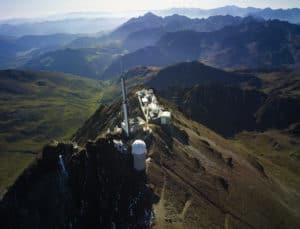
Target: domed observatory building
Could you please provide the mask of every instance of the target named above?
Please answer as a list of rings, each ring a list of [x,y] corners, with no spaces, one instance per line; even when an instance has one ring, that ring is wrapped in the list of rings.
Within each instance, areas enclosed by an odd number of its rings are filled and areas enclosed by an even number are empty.
[[[144,171],[145,169],[145,163],[147,150],[146,147],[146,143],[142,140],[135,140],[132,145],[132,153],[134,161],[134,169],[138,171]]]

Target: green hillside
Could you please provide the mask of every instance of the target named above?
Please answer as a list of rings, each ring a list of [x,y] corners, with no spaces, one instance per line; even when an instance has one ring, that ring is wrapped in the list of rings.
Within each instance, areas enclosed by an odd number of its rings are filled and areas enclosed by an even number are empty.
[[[72,135],[96,109],[98,106],[98,100],[102,97],[103,89],[105,85],[96,81],[72,75],[57,73],[26,71],[7,70],[5,71],[0,71],[0,171],[0,194],[5,185],[9,185],[20,172],[35,158],[35,154],[30,151],[39,151],[43,145],[53,139],[69,139]],[[13,165],[8,161],[14,161]],[[9,163],[9,167],[5,166]]]
[[[1,107],[0,111],[1,147],[0,151],[20,151],[37,150],[46,142],[54,138],[64,138],[68,139],[72,134],[96,109],[98,105],[97,102],[102,96],[102,90],[105,85],[95,81],[76,76],[56,73],[6,70],[8,71],[0,71],[0,93],[1,97],[0,102]]]

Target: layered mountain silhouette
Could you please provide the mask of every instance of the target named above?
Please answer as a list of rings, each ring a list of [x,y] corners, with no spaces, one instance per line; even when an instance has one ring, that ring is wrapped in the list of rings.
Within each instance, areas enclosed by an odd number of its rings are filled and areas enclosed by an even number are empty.
[[[98,38],[88,38],[86,37],[77,39],[70,44],[71,47],[96,47],[115,40],[120,41],[124,48],[131,51],[153,44],[165,33],[186,30],[192,30],[202,32],[214,31],[222,28],[228,25],[237,25],[242,19],[238,17],[228,16],[213,16],[206,19],[193,19],[180,15],[176,14],[169,16],[161,17],[149,12],[142,16],[130,19],[109,34]]]
[[[19,67],[23,65],[27,61],[44,53],[55,50],[63,48],[67,44],[78,37],[77,35],[63,34],[53,34],[51,35],[44,35],[40,36],[30,35],[17,38],[9,36],[0,36],[0,68],[6,68]]]
[[[177,105],[180,110],[188,117],[205,125],[220,134],[226,137],[231,137],[243,130],[254,131],[265,131],[269,129],[285,129],[299,121],[300,99],[298,94],[299,82],[298,75],[290,72],[282,71],[266,73],[244,72],[230,72],[214,68],[195,61],[189,62],[181,63],[157,70],[146,69],[134,70],[128,72],[128,79],[130,84],[135,82],[144,83],[149,87],[153,88],[163,97]]]
[[[92,37],[84,37],[72,40],[63,46],[71,48],[74,55],[70,56],[70,49],[61,49],[45,53],[35,56],[24,65],[24,68],[43,70],[61,71],[63,72],[82,75],[95,78],[96,77],[100,78],[102,74],[120,54],[131,52],[144,47],[155,44],[161,37],[169,32],[190,30],[201,31],[214,31],[229,25],[237,25],[243,20],[239,17],[225,16],[217,16],[206,19],[192,19],[179,15],[175,15],[163,18],[150,13],[140,17],[131,19],[110,34],[98,38]],[[106,53],[111,53],[112,56],[97,55],[99,49]],[[116,71],[120,73],[120,64],[117,64]],[[85,66],[81,71],[77,70],[79,66]],[[96,70],[94,65],[99,65],[100,69]],[[87,56],[93,56],[88,59]],[[52,61],[44,61],[47,59]],[[92,53],[87,55],[87,52]]]
[[[104,74],[104,78],[108,78],[116,75],[115,66],[122,62],[125,69],[140,65],[155,66],[162,66],[184,61],[199,60],[203,61],[215,66],[230,68],[253,67],[272,67],[286,65],[292,65],[299,62],[299,42],[300,26],[276,20],[268,21],[263,21],[248,17],[243,20],[243,22],[235,26],[228,26],[220,30],[212,32],[180,31],[166,34],[152,47],[147,47],[125,55],[118,60],[109,67]]]
[[[1,58],[3,67],[12,65],[12,61],[18,67],[40,70],[49,70],[82,75],[94,78],[109,79],[117,77],[120,73],[120,65],[125,70],[138,66],[163,66],[184,61],[200,60],[213,66],[224,68],[244,68],[271,67],[295,65],[299,62],[299,30],[300,26],[276,20],[266,21],[252,17],[243,18],[230,16],[215,16],[204,19],[191,19],[184,16],[176,15],[161,17],[148,13],[143,16],[131,19],[109,34],[98,38],[77,38],[70,35],[55,35],[40,37],[29,36],[14,40],[8,37],[2,37],[2,53]],[[39,45],[37,49],[31,49],[35,43]],[[85,67],[78,71],[78,65]],[[70,49],[74,55],[70,54]],[[64,48],[69,46],[71,49]],[[97,64],[100,68],[96,69]]]
[[[178,14],[183,15],[190,17],[206,17],[218,15],[229,15],[243,17],[251,16],[250,15],[263,18],[267,20],[272,19],[276,19],[298,24],[300,23],[300,11],[298,8],[282,9],[278,9],[264,8],[264,9],[252,7],[248,7],[244,8],[232,5],[221,7],[218,8],[205,10],[206,9],[192,8],[175,8],[164,10],[154,12],[160,15]]]
[[[121,18],[98,17],[92,18],[86,18],[83,16],[77,16],[79,17],[72,18],[56,19],[52,20],[46,19],[39,19],[30,21],[22,20],[12,20],[12,22],[8,21],[0,22],[0,35],[13,36],[18,37],[30,35],[34,35],[38,36],[43,35],[48,35],[60,33],[77,34],[95,34],[102,31],[110,31],[114,29],[124,22],[127,19]]]

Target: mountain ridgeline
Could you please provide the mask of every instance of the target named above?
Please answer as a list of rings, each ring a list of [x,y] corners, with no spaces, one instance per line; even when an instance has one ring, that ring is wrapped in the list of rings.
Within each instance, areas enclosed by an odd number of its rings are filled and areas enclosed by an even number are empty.
[[[212,16],[205,19],[191,18],[176,14],[171,16],[162,17],[149,13],[142,16],[130,19],[110,33],[99,36],[88,37],[81,35],[65,35],[29,36],[16,39],[8,36],[0,38],[0,68],[14,67],[37,70],[49,70],[81,75],[92,78],[105,79],[113,79],[119,77],[121,64],[126,71],[135,66],[164,66],[180,62],[198,60],[217,67],[229,68],[267,67],[271,68],[279,66],[296,66],[299,61],[299,25],[277,20],[266,20],[252,16],[245,17],[223,16]]]
[[[225,68],[258,67],[272,67],[288,65],[294,65],[299,63],[299,46],[300,26],[276,20],[270,21],[262,21],[250,17],[244,19],[242,23],[234,26],[228,26],[217,31],[209,32],[183,31],[168,33],[160,38],[154,46],[150,46],[125,55],[114,63],[102,74],[106,78],[116,75],[115,66],[122,62],[125,69],[129,69],[135,66],[143,65],[150,66],[162,66],[184,61],[200,60],[215,66]]]
[[[102,76],[109,66],[124,53],[132,52],[148,46],[154,45],[161,37],[169,32],[188,30],[201,31],[203,32],[214,31],[229,25],[237,25],[243,20],[239,17],[225,16],[214,16],[207,19],[192,19],[178,15],[174,15],[163,18],[150,13],[140,17],[131,19],[109,34],[98,37],[80,37],[72,39],[68,44],[64,44],[63,48],[56,50],[52,50],[49,52],[40,52],[40,55],[29,56],[25,55],[27,61],[22,67],[26,69],[59,71],[73,74],[77,74],[93,78],[104,78]],[[120,64],[112,65],[112,67],[118,65],[115,69],[119,74]],[[11,58],[7,60],[8,63],[13,62],[14,52]],[[97,70],[96,66],[101,66]],[[81,71],[78,69],[81,65]],[[159,64],[163,64],[161,61]],[[108,78],[114,78],[109,76]]]
[[[156,73],[149,72],[150,77],[144,76],[147,79],[145,83],[148,87],[154,88],[160,95],[175,103],[182,112],[192,119],[197,121],[207,126],[223,136],[231,137],[243,130],[265,130],[273,128],[278,129],[284,129],[295,123],[299,122],[300,101],[298,92],[299,82],[299,75],[288,72],[261,74],[254,73],[228,72],[204,65],[198,62],[186,62],[164,68]]]
[[[276,19],[290,22],[291,23],[300,24],[300,9],[296,8],[284,9],[278,9],[264,8],[264,9],[252,7],[248,7],[244,8],[232,5],[228,5],[230,6],[226,6],[213,9],[186,8],[175,8],[154,12],[160,15],[166,16],[172,14],[178,14],[193,18],[204,18],[217,15],[229,15],[242,17],[253,16],[265,19],[265,20]]]

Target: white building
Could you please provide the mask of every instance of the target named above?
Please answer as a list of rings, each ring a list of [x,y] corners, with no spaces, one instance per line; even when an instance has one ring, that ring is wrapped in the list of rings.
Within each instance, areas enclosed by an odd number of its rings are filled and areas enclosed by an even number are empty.
[[[160,110],[160,109],[158,105],[154,103],[150,103],[148,107],[150,111],[156,114],[158,114]]]
[[[160,117],[162,126],[163,125],[170,125],[171,123],[171,112],[167,111],[165,111],[163,112],[162,113]]]
[[[147,97],[143,97],[142,100],[143,105],[148,105],[149,101]]]
[[[144,171],[145,169],[145,163],[147,150],[146,147],[146,143],[142,140],[135,140],[132,145],[132,153],[134,161],[134,166],[135,170],[140,171]]]

